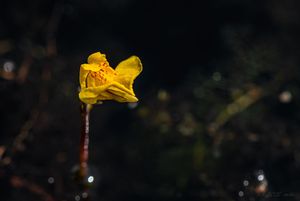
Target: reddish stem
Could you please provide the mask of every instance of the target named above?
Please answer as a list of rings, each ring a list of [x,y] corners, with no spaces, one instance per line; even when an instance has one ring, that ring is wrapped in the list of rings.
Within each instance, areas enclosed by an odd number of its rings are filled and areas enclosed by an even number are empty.
[[[89,120],[91,108],[91,105],[90,105],[83,103],[81,105],[81,129],[80,144],[80,148],[79,161],[80,159],[79,168],[79,175],[82,181],[85,179],[88,173],[88,161],[89,149],[88,151],[89,145]]]

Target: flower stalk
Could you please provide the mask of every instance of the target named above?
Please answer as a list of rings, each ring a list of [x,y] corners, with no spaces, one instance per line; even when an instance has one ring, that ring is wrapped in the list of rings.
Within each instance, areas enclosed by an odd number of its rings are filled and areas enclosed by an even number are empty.
[[[92,105],[83,103],[81,103],[81,108],[80,106],[81,114],[81,128],[80,145],[79,164],[79,176],[82,182],[87,177],[88,171],[88,166],[89,146],[89,126],[90,112],[92,108]]]

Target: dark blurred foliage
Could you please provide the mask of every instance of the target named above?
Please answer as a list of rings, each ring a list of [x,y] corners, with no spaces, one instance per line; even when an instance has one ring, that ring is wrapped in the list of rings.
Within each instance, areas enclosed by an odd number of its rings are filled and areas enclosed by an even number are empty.
[[[80,127],[80,119],[78,93],[78,74],[80,64],[85,62],[88,55],[98,50],[106,54],[112,66],[133,54],[138,55],[143,62],[144,70],[135,83],[135,91],[140,100],[138,104],[127,105],[108,101],[101,105],[95,106],[91,114],[90,173],[95,179],[92,183],[90,200],[105,200],[109,201],[124,200],[240,200],[244,201],[265,200],[300,200],[300,170],[300,88],[299,49],[300,39],[300,2],[296,0],[243,0],[184,1],[94,0],[83,1],[75,0],[22,0],[3,0],[0,7],[0,89],[1,95],[0,112],[0,200],[6,201],[61,200],[70,201],[83,199],[73,175],[78,159]]]

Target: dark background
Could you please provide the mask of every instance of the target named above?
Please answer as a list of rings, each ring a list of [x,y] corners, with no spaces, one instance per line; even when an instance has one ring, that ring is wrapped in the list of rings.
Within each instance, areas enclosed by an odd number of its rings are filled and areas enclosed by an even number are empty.
[[[300,2],[296,0],[224,0],[202,1],[154,0],[150,1],[130,0],[73,0],[59,1],[41,0],[8,1],[2,0],[0,8],[0,159],[0,200],[7,201],[61,200],[68,201],[83,199],[80,187],[74,178],[74,173],[78,160],[80,129],[80,116],[78,94],[78,76],[80,64],[85,63],[89,54],[99,51],[106,54],[111,66],[115,66],[121,61],[132,55],[139,56],[145,68],[137,79],[134,86],[139,101],[138,105],[129,105],[108,101],[94,107],[91,115],[90,142],[90,173],[95,179],[90,188],[90,200],[116,201],[121,200],[229,200],[300,200],[300,88],[299,48],[300,38]]]

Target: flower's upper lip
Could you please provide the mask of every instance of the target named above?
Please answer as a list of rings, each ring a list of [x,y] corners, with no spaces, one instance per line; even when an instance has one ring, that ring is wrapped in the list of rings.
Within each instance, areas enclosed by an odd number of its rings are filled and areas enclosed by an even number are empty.
[[[96,72],[100,71],[101,68],[99,64],[93,63],[91,64],[82,64],[81,67],[82,68],[85,70],[90,71]]]
[[[100,64],[102,62],[107,62],[106,57],[106,55],[104,54],[99,53],[101,52],[97,52],[92,54],[88,57],[87,61],[88,59],[88,64]]]

